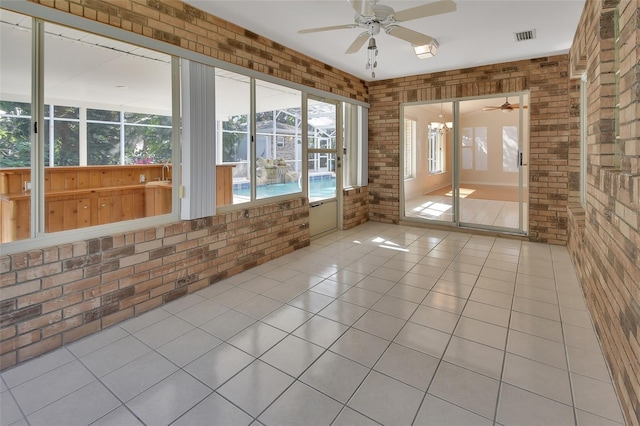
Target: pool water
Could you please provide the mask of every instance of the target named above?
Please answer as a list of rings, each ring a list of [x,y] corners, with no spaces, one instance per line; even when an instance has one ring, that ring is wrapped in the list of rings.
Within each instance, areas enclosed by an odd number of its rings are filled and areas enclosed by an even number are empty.
[[[287,182],[289,183],[263,185],[256,188],[256,195],[258,199],[301,192],[297,182]],[[333,177],[329,179],[315,180],[310,181],[309,195],[310,199],[321,199],[332,198],[336,196],[336,181]],[[250,197],[250,188],[234,188],[233,195],[244,197]]]

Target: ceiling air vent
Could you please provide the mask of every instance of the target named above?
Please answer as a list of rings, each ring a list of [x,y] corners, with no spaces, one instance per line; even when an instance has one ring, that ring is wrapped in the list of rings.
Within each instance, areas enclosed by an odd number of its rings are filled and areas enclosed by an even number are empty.
[[[519,42],[534,39],[536,38],[536,34],[535,29],[531,30],[514,33],[514,35],[516,42]]]

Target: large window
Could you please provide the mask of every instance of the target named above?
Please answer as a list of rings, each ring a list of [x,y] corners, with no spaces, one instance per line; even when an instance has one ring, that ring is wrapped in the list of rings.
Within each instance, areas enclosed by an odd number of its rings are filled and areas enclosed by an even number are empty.
[[[445,144],[445,134],[430,127],[429,132],[429,173],[434,174],[444,172]]]
[[[256,89],[255,112],[256,133],[255,154],[256,195],[258,199],[301,192],[302,188],[299,182],[302,170],[301,158],[302,152],[302,128],[301,124],[302,112],[302,95],[300,91],[260,80],[255,80]],[[282,144],[278,147],[278,139],[282,139]]]
[[[1,14],[0,103],[0,168],[2,212],[13,212],[0,216],[1,228],[0,240],[4,243],[52,233],[171,213],[173,208],[172,161],[174,138],[173,121],[172,58],[167,55],[51,23],[41,23],[35,31],[42,32],[43,42],[32,46],[31,33],[33,18],[3,10]],[[31,56],[44,58],[40,75],[31,76]],[[44,81],[34,99],[42,99],[42,104],[32,103],[32,81]]]
[[[354,104],[344,103],[343,108],[344,117],[343,122],[344,129],[343,148],[343,187],[367,186],[367,182],[368,156],[367,141],[367,109]]]
[[[473,170],[486,171],[488,168],[488,144],[487,127],[481,126],[483,127],[466,127],[462,128],[461,161],[463,170]]]
[[[404,178],[409,179],[415,177],[415,166],[416,144],[416,133],[417,123],[415,119],[404,118]]]
[[[216,103],[216,119],[217,161],[218,167],[222,167],[231,177],[231,194],[224,199],[223,203],[230,203],[237,204],[251,201],[251,175],[250,152],[251,78],[221,69],[216,69],[215,85],[216,89],[215,99]]]
[[[217,148],[218,167],[232,169],[228,174],[233,177],[230,183],[232,196],[219,205],[244,203],[254,200],[294,193],[302,191],[299,179],[302,173],[301,92],[279,85],[251,78],[223,70],[216,70],[216,130],[218,143]],[[251,85],[255,86],[255,101],[251,99]],[[252,101],[256,115],[251,119]],[[252,146],[251,140],[256,141]]]

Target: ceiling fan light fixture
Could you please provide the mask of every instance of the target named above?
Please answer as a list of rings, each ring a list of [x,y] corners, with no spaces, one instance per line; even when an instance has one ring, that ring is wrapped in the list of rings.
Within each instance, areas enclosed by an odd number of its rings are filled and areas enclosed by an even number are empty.
[[[430,58],[435,56],[439,47],[438,41],[434,39],[428,44],[416,46],[416,45],[413,46],[415,54],[419,59],[423,59]]]
[[[376,42],[374,37],[373,36],[369,39],[368,50],[376,50],[377,48]]]

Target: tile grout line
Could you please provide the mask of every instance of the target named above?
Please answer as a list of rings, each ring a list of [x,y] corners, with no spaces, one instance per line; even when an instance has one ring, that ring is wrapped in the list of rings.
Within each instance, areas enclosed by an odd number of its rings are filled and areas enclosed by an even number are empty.
[[[468,304],[469,298],[466,298],[464,305],[460,311],[455,325],[443,350],[442,355],[439,360],[425,392],[412,421],[412,426],[416,421],[418,416],[431,387],[440,367],[444,361],[445,356],[450,343],[454,336],[455,331],[462,317],[464,310]],[[477,276],[471,291],[469,297],[475,288],[481,272]],[[457,258],[464,247],[463,247],[450,262],[448,266]],[[457,406],[457,404],[440,398],[444,401]],[[465,410],[471,412],[471,411],[463,407],[459,407]],[[471,238],[465,242],[465,246],[466,246]],[[491,246],[493,247],[495,243],[495,238]],[[486,257],[483,264],[483,266],[486,262]],[[473,411],[474,414],[479,415]]]
[[[502,394],[503,386],[506,382],[503,381],[505,370],[509,339],[511,327],[511,321],[514,310],[514,303],[516,295],[518,271],[520,267],[520,261],[522,254],[522,244],[520,244],[520,249],[518,255],[518,260],[515,273],[513,292],[511,299],[511,304],[507,326],[507,330],[503,355],[502,366],[500,376],[498,383],[498,392],[495,405],[493,424],[495,426],[499,425],[497,421]]]

